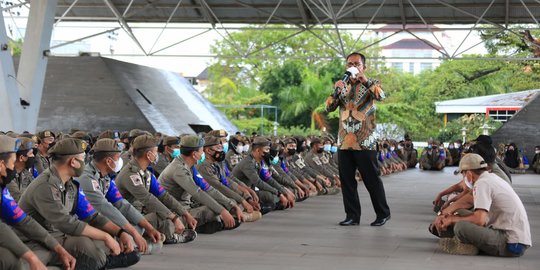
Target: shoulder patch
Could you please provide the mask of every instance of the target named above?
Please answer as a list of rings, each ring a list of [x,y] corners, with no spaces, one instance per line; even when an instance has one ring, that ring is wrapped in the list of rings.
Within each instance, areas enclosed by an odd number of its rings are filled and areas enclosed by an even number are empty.
[[[94,192],[95,191],[100,191],[100,186],[98,181],[96,180],[92,180],[92,184]]]
[[[56,201],[60,201],[61,199],[61,197],[60,190],[55,187],[50,187],[53,197],[54,200]]]
[[[130,178],[134,186],[144,185],[143,184],[141,177],[137,174],[132,174],[134,175],[130,175]]]

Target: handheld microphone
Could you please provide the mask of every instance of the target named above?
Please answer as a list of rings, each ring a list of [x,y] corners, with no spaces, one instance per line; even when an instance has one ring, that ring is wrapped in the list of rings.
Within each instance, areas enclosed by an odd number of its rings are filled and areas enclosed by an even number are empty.
[[[355,77],[359,72],[357,68],[355,67],[351,67],[347,69],[343,76],[341,80],[345,83],[347,83],[351,77]],[[338,94],[339,87],[336,87],[332,96],[334,99],[337,98]]]

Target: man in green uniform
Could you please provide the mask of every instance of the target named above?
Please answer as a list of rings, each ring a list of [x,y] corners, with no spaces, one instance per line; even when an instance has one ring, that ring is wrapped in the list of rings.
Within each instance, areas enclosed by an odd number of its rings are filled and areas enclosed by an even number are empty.
[[[141,213],[122,197],[117,188],[116,183],[109,175],[114,175],[122,169],[122,161],[118,144],[114,139],[99,139],[92,148],[92,161],[86,165],[83,174],[77,179],[80,183],[83,190],[88,200],[96,210],[126,231],[132,236],[140,252],[144,254],[158,251],[161,247],[160,234],[144,217]],[[145,230],[147,237],[153,240],[147,245],[146,241],[141,235],[140,230],[142,229],[137,230],[134,225]],[[150,245],[150,250],[147,249]]]
[[[12,197],[18,202],[22,194],[26,189],[27,187],[34,179],[33,171],[35,162],[34,151],[34,144],[32,140],[28,138],[18,138],[21,142],[21,146],[16,154],[15,169],[16,173],[15,177],[11,183],[7,187]]]
[[[206,136],[204,139],[204,146],[205,160],[196,167],[201,176],[214,188],[230,199],[234,200],[237,204],[242,206],[246,213],[243,213],[245,221],[254,221],[260,218],[260,212],[254,210],[252,204],[254,201],[249,193],[246,194],[247,198],[243,197],[244,193],[238,189],[239,184],[232,180],[228,179],[226,173],[220,163],[224,161],[225,155],[219,138],[212,136]]]
[[[163,151],[158,154],[159,156],[157,164],[153,167],[155,176],[158,177],[164,170],[172,161],[172,160],[180,155],[180,138],[175,136],[165,136],[162,141]]]
[[[257,137],[252,141],[251,153],[241,160],[233,170],[233,175],[241,181],[253,189],[257,188],[258,190],[257,194],[259,197],[263,215],[275,209],[283,209],[294,206],[295,199],[291,192],[289,192],[283,187],[275,182],[275,180],[268,176],[269,171],[263,160],[270,160],[270,149],[271,141],[263,137]]]
[[[46,170],[50,165],[50,160],[48,150],[54,146],[55,142],[55,134],[48,130],[46,130],[38,133],[38,148],[37,146],[38,151],[36,155],[36,162],[35,167],[39,174]]]
[[[337,183],[339,183],[339,177],[332,171],[330,166],[325,166],[321,160],[323,157],[323,151],[324,151],[322,142],[317,138],[312,138],[310,145],[311,149],[305,155],[304,159],[306,162],[306,164],[319,173],[326,177],[331,182],[331,186],[327,188],[329,194],[336,194],[340,192]]]
[[[445,167],[446,157],[446,151],[439,148],[439,142],[432,140],[430,140],[427,147],[423,151],[420,160],[420,168],[424,170],[434,170],[441,171]]]
[[[68,253],[43,227],[21,209],[11,196],[6,186],[15,178],[15,165],[16,153],[19,149],[20,141],[4,135],[0,135],[0,206],[0,252],[0,269],[12,270],[25,269],[28,267],[32,269],[46,269],[45,265],[64,265],[66,269],[74,269],[75,265],[75,258]],[[12,229],[13,228],[23,235],[30,241],[29,245],[25,245]]]
[[[85,150],[87,146],[86,142],[77,139],[69,138],[58,141],[54,147],[48,151],[51,158],[51,166],[37,177],[28,187],[22,196],[20,202],[21,208],[45,228],[76,258],[79,265],[93,269],[127,267],[138,262],[140,258],[139,252],[134,251],[131,239],[125,231],[97,212],[87,200],[84,193],[77,182],[72,179],[81,175],[84,170],[84,164]],[[118,237],[118,242],[113,238]]]
[[[181,156],[175,158],[159,177],[160,184],[175,198],[197,219],[199,227],[197,231],[203,233],[214,233],[224,228],[231,229],[238,225],[229,211],[234,212],[239,221],[243,220],[242,210],[237,205],[235,201],[228,198],[215,189],[200,175],[195,166],[198,162],[201,163],[206,158],[203,151],[204,139],[194,135],[185,135],[181,141]],[[219,144],[219,140],[214,141]]]
[[[123,197],[144,214],[146,219],[166,237],[165,244],[185,243],[192,241],[196,238],[196,234],[194,230],[197,226],[197,222],[185,208],[161,186],[155,177],[147,168],[156,162],[158,157],[157,150],[158,141],[151,135],[141,135],[132,140],[131,147],[133,156],[129,162],[123,168],[117,176],[115,180],[119,191]],[[191,229],[186,229],[184,224],[188,224]]]

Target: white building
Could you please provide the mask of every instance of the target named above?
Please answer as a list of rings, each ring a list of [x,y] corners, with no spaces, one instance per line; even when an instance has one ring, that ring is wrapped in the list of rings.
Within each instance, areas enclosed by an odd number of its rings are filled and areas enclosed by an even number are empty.
[[[452,44],[450,38],[446,33],[436,26],[430,26],[429,29],[424,25],[419,25],[412,24],[405,26],[412,34],[405,31],[392,35],[396,32],[402,30],[402,25],[387,25],[376,30],[375,31],[378,39],[384,39],[381,43],[382,50],[380,55],[386,58],[385,61],[387,67],[396,69],[405,72],[409,72],[414,74],[418,74],[424,70],[433,69],[440,65],[441,60],[439,58],[442,54],[438,51],[443,49],[438,44],[437,38],[445,47]]]

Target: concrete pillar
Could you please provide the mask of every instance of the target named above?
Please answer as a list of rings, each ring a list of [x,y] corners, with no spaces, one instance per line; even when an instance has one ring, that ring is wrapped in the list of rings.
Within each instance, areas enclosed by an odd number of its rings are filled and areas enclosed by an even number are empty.
[[[39,113],[47,63],[47,53],[50,47],[50,43],[54,20],[55,12],[57,5],[57,0],[31,0],[29,18],[28,20],[17,77],[19,82],[20,95],[22,99],[30,103],[23,111],[23,120],[21,126],[22,130],[27,130],[31,132],[36,132],[37,121]]]
[[[10,49],[8,47],[8,38],[4,21],[3,13],[0,11],[0,130],[4,131],[15,130],[19,130],[22,117],[20,102],[20,97],[16,79],[16,76]]]

